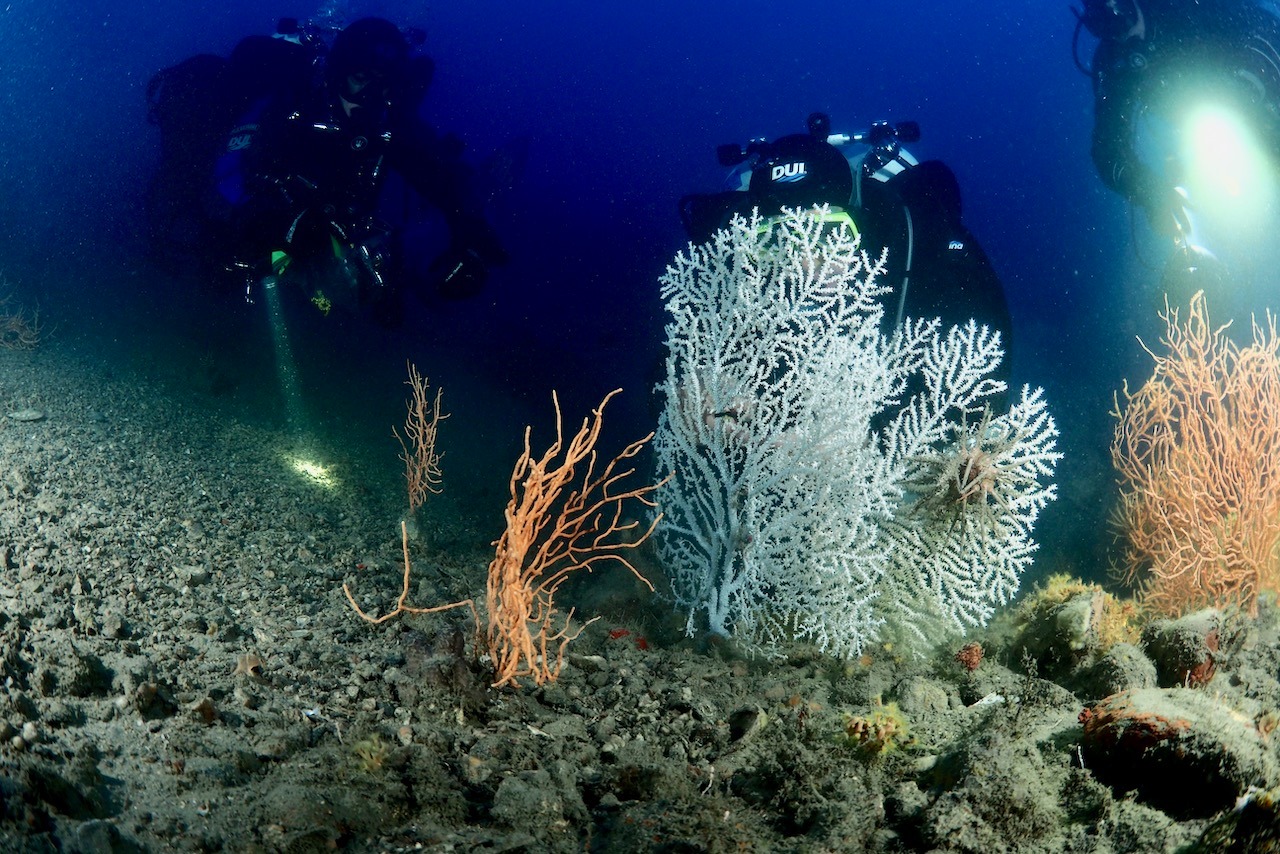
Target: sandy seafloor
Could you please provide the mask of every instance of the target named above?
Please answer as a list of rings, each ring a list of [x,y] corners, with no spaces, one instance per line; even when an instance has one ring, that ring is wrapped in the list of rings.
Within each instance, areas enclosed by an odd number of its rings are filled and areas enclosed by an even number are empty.
[[[1275,801],[1264,790],[1280,784],[1274,711],[1280,691],[1280,629],[1269,603],[1256,620],[1228,614],[1167,630],[1194,664],[1208,636],[1212,679],[1194,688],[1148,661],[1139,642],[1108,658],[1068,608],[1047,608],[1032,644],[1007,619],[977,635],[987,654],[972,673],[953,660],[959,641],[921,659],[877,647],[855,662],[838,662],[799,645],[780,661],[752,660],[726,644],[691,638],[661,597],[661,570],[646,551],[636,563],[659,587],[654,596],[621,572],[606,570],[568,588],[562,603],[601,617],[573,644],[560,681],[540,688],[493,690],[462,611],[365,626],[345,604],[340,585],[349,580],[370,607],[386,606],[397,590],[400,570],[396,446],[331,455],[338,486],[328,489],[288,473],[280,461],[295,448],[282,430],[218,393],[217,384],[149,359],[112,363],[65,328],[34,352],[0,352],[0,412],[40,409],[40,421],[0,420],[0,851],[901,851],[980,852],[1276,850]],[[412,546],[418,604],[481,594],[494,525],[454,514],[447,501],[425,507]],[[874,717],[894,703],[903,727],[892,750],[873,753],[845,736],[850,716]],[[1098,730],[1088,745],[1079,716],[1089,701],[1126,686],[1129,729]],[[507,485],[499,476],[490,487],[498,516]]]

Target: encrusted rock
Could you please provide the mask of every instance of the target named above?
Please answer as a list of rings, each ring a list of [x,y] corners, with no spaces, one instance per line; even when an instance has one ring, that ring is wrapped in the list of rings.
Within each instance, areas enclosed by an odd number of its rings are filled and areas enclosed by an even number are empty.
[[[1178,818],[1207,817],[1230,807],[1252,787],[1275,785],[1280,776],[1275,760],[1255,722],[1260,713],[1258,709],[1235,708],[1205,692],[1180,689],[1143,688],[1113,694],[1081,712],[1083,757],[1086,766],[1119,794],[1135,790],[1141,800]]]
[[[1038,588],[1021,607],[1018,616],[1020,625],[1010,661],[1016,666],[1032,668],[1035,675],[1055,681],[1072,690],[1082,691],[1081,681],[1088,682],[1090,669],[1116,644],[1136,642],[1133,602],[1119,600],[1098,586],[1064,576],[1052,576],[1043,586]]]
[[[1087,699],[1097,700],[1125,690],[1157,687],[1157,673],[1155,665],[1136,646],[1126,643],[1117,643],[1081,674],[1074,684],[1080,694]]]
[[[1160,686],[1165,687],[1198,687],[1208,683],[1216,671],[1222,633],[1222,614],[1215,609],[1207,609],[1175,619],[1158,620],[1145,627],[1142,636],[1144,649],[1156,666]]]
[[[898,704],[903,711],[909,714],[934,713],[944,712],[951,707],[951,695],[946,685],[936,680],[920,677],[914,677],[902,682],[896,693]]]

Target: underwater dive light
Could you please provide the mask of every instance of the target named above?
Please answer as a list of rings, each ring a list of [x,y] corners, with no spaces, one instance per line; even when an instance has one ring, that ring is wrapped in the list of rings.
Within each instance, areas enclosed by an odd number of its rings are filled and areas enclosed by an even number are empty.
[[[1271,166],[1258,143],[1252,128],[1232,111],[1218,104],[1201,104],[1189,112],[1184,124],[1182,161],[1185,169],[1184,181],[1194,208],[1213,220],[1221,227],[1238,232],[1250,231],[1259,225],[1271,204],[1274,190],[1274,176]]]

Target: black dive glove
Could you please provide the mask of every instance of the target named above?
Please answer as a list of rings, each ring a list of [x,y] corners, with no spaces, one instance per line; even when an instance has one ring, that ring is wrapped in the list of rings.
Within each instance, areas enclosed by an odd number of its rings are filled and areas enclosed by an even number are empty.
[[[509,257],[494,229],[482,217],[469,215],[458,218],[451,225],[454,247],[463,247],[473,253],[489,266],[502,266],[508,262]]]

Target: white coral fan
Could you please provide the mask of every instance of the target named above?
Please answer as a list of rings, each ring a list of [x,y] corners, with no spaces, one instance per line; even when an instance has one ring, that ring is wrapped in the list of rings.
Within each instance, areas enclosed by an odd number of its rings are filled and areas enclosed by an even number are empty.
[[[923,640],[986,624],[998,606],[1009,602],[1017,591],[1021,576],[1032,563],[1036,544],[1031,534],[1040,510],[1056,495],[1056,486],[1048,482],[1061,455],[1054,450],[1057,429],[1043,402],[1042,390],[1023,387],[1019,401],[1003,416],[993,417],[988,407],[976,424],[964,421],[947,425],[952,438],[904,461],[904,477],[909,491],[887,532],[894,545],[890,571],[885,578],[884,600],[896,610],[892,623]]]
[[[1029,535],[1036,514],[1053,493],[1040,483],[1052,474],[1054,429],[1037,392],[1023,391],[1023,402],[1006,416],[976,418],[1005,386],[990,376],[1002,357],[997,335],[973,323],[941,333],[938,322],[909,320],[891,336],[883,334],[883,257],[872,263],[855,233],[824,208],[768,220],[737,218],[710,241],[679,254],[660,283],[668,311],[665,405],[654,442],[660,468],[676,475],[659,493],[664,515],[656,537],[678,607],[687,611],[690,634],[702,625],[768,654],[790,638],[808,639],[832,654],[852,657],[887,631],[923,637],[939,628],[981,623],[1012,593],[1034,547]],[[967,454],[974,462],[956,473],[952,460]],[[946,501],[955,480],[959,501]]]

